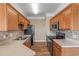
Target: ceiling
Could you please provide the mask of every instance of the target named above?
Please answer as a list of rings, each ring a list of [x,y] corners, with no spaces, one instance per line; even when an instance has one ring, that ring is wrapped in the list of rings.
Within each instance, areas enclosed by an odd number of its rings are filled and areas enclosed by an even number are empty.
[[[48,13],[54,13],[55,11],[62,3],[39,3],[38,6],[39,10],[38,14],[35,15],[32,10],[31,3],[17,3],[17,4],[24,12],[26,16],[30,16],[35,17],[39,16],[42,17],[46,15]]]

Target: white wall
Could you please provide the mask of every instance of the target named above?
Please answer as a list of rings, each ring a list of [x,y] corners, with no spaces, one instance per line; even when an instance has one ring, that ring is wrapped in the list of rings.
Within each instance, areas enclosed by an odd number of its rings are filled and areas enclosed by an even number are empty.
[[[52,16],[53,15],[48,15],[50,16],[46,15],[46,19],[45,26],[45,32],[46,34],[44,35],[49,36],[55,36],[56,34],[55,33],[50,31],[50,20]]]
[[[49,21],[51,17],[52,16],[46,16],[46,20],[45,27],[46,35],[49,35],[50,33],[50,26]]]
[[[35,37],[34,41],[37,42],[42,42],[46,41],[45,30],[45,19],[30,19],[31,25],[32,23],[35,29]]]

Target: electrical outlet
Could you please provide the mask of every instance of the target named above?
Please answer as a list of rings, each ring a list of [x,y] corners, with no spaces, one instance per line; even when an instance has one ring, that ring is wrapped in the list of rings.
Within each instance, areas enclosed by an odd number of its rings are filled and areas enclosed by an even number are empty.
[[[77,38],[77,36],[75,35],[73,35],[73,38]]]

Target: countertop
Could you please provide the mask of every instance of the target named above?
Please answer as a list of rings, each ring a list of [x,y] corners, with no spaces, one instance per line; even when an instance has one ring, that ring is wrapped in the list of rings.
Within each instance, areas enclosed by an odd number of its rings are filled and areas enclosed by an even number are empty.
[[[28,39],[30,37],[28,36],[29,37],[24,40],[12,40],[10,43],[3,45],[0,46],[0,56],[31,56],[35,55],[35,52],[29,48],[23,45],[24,41]]]
[[[68,39],[53,39],[54,43],[55,42],[62,47],[78,47],[79,49],[79,41],[72,39],[66,38]]]

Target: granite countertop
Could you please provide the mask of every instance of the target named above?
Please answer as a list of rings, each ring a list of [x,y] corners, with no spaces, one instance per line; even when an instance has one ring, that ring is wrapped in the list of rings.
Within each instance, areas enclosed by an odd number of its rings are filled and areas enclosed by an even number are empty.
[[[30,35],[24,40],[11,40],[13,41],[6,43],[8,44],[2,45],[0,47],[0,56],[31,56],[35,55],[35,52],[29,48],[23,45],[24,41],[28,39],[30,36]]]
[[[66,38],[68,39],[53,39],[53,41],[60,45],[62,47],[78,47],[79,49],[79,41],[72,39]]]

